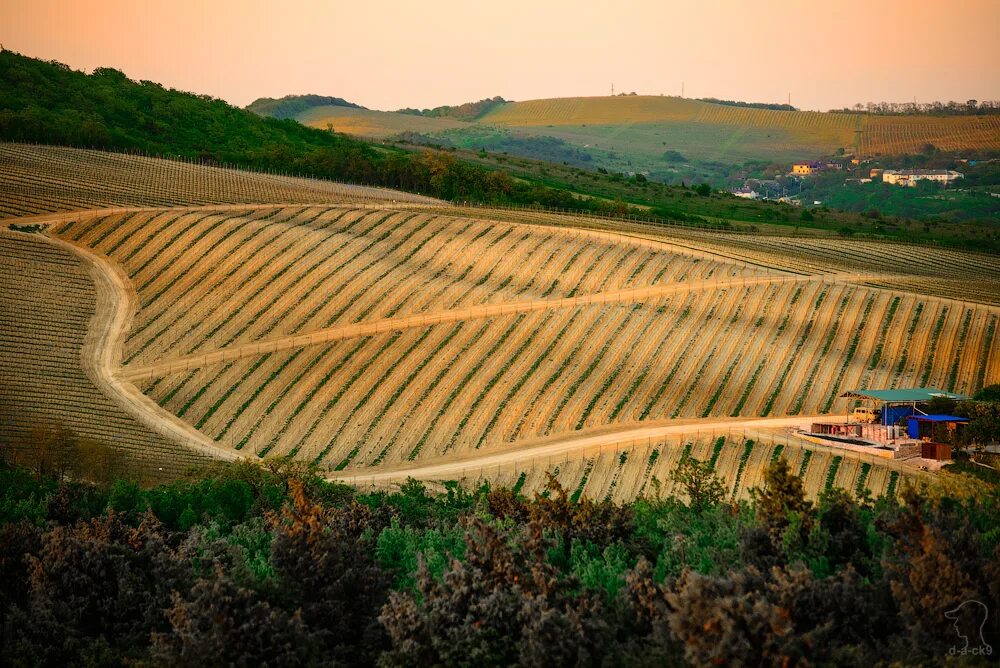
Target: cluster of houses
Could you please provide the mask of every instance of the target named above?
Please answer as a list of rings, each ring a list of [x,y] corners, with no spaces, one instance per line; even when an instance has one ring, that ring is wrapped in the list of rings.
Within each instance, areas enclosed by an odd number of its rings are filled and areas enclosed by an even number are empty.
[[[900,186],[916,186],[918,181],[932,181],[943,185],[947,185],[965,177],[965,175],[952,169],[871,169],[868,179],[859,179],[863,183],[869,183],[880,177],[882,182]],[[817,160],[805,160],[807,161],[793,163],[789,176],[810,176],[817,173],[835,169],[844,169],[840,163]]]
[[[878,180],[887,184],[909,187],[915,187],[921,180],[948,186],[963,178],[964,174],[955,170],[943,169],[892,169],[872,168],[867,177],[846,178],[844,182],[869,183]],[[775,180],[746,179],[741,187],[731,190],[730,193],[738,197],[752,200],[770,199],[798,204],[796,199],[787,197],[785,185]],[[847,163],[812,160],[793,163],[788,176],[793,177],[792,182],[823,172],[846,169]],[[851,158],[851,165],[856,166],[860,164],[859,160]]]
[[[915,187],[920,180],[929,181],[939,183],[943,185],[948,185],[959,179],[964,178],[962,173],[952,170],[913,169],[895,170],[871,169],[870,174],[870,181],[880,177],[884,183],[902,186]]]
[[[869,178],[857,179],[864,184],[879,179],[884,183],[895,185],[913,187],[920,181],[929,181],[947,185],[965,177],[962,173],[953,170],[939,169],[903,169],[897,170],[876,168],[870,170]],[[816,161],[804,161],[793,163],[789,176],[808,176],[825,171],[842,169],[842,165],[838,163]]]

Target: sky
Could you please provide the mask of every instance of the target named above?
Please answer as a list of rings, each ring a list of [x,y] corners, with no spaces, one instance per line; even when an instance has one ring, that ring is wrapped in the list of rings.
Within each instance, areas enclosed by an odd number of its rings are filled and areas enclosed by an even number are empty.
[[[120,69],[131,78],[221,98],[242,107],[258,97],[305,93],[338,96],[374,109],[423,108],[500,96],[512,100],[609,94],[610,90],[655,94],[685,95],[766,102],[790,102],[799,108],[826,110],[860,102],[1000,99],[1000,0],[910,0],[903,2],[868,0],[680,0],[508,0],[499,3],[470,0],[286,0],[280,3],[257,0],[0,0],[0,42],[5,48],[88,71],[103,65]]]

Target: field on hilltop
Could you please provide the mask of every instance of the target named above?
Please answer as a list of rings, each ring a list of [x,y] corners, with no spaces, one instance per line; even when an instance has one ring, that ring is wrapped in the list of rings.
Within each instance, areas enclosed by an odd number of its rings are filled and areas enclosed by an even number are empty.
[[[88,267],[96,288],[74,279],[85,309],[65,325],[74,341],[100,330],[100,344],[70,343],[52,369],[83,367],[104,397],[51,406],[46,419],[84,427],[114,405],[181,451],[232,457],[291,457],[347,479],[391,483],[412,475],[431,480],[484,477],[513,482],[526,491],[542,488],[545,471],[556,470],[565,487],[596,497],[631,498],[693,451],[713,461],[739,499],[775,453],[786,452],[814,495],[832,484],[884,493],[915,470],[833,452],[797,438],[788,429],[814,415],[845,412],[842,391],[859,387],[935,386],[967,394],[1000,379],[1000,354],[996,340],[1000,272],[993,256],[883,242],[738,235],[656,227],[553,213],[451,207],[386,191],[338,186],[329,199],[310,202],[318,182],[285,180],[277,190],[256,190],[260,203],[216,205],[204,194],[251,177],[225,170],[173,172],[178,178],[155,180],[162,203],[123,210],[99,210],[114,198],[93,195],[101,184],[127,183],[148,164],[122,155],[98,164],[85,152],[32,148],[33,162],[0,170],[3,183],[56,184],[60,198],[49,209],[93,209],[41,216],[44,187],[25,206],[23,193],[6,186],[0,206],[15,216],[0,243]],[[13,341],[48,336],[49,328],[12,307],[5,362],[16,370],[4,391],[38,403],[32,368]],[[53,273],[50,294],[64,295],[59,271],[32,269],[33,282]],[[136,453],[147,447],[138,437],[122,445]],[[108,301],[103,309],[85,306],[102,292]],[[62,302],[39,298],[45,310]]]
[[[966,116],[908,116],[781,110],[740,107],[670,96],[606,96],[544,99],[498,104],[474,121],[477,126],[501,126],[531,135],[556,137],[591,150],[597,157],[607,152],[642,158],[635,166],[648,169],[667,150],[677,151],[692,160],[740,163],[749,160],[790,161],[835,154],[840,148],[849,154],[872,156],[922,152],[928,143],[944,151],[973,150],[1000,150],[1000,115]],[[322,107],[300,113],[296,118],[307,124],[325,128],[328,120],[340,131],[379,137],[401,132],[433,133],[451,129],[451,136],[461,138],[464,122],[342,107]]]
[[[467,127],[469,123],[448,118],[426,117],[393,112],[384,112],[353,108],[336,105],[326,105],[311,108],[297,115],[296,119],[308,126],[321,129],[327,129],[332,126],[334,131],[358,136],[381,139],[405,132],[432,133],[457,128]]]

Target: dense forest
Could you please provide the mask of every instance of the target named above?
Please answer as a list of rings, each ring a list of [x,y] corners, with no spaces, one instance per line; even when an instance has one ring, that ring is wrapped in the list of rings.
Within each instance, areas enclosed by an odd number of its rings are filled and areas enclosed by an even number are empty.
[[[832,487],[813,503],[783,459],[773,460],[752,503],[730,504],[710,465],[688,458],[672,475],[684,498],[664,497],[657,482],[648,496],[628,505],[571,496],[552,481],[544,493],[527,500],[516,489],[468,488],[451,482],[437,495],[412,479],[395,492],[357,490],[323,481],[312,471],[281,460],[216,466],[172,482],[147,487],[127,478],[127,460],[108,467],[98,456],[58,458],[72,435],[62,431],[42,449],[47,459],[20,460],[11,449],[0,471],[0,653],[6,665],[555,666],[801,666],[939,665],[949,657],[960,665],[980,665],[1000,646],[1000,532],[1000,483],[995,470],[965,462],[934,487],[901,488],[890,498],[872,499]]]

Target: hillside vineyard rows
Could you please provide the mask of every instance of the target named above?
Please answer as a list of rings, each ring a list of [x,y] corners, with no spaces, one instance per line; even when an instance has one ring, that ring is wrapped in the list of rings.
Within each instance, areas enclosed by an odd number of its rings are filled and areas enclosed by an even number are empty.
[[[226,203],[226,177],[252,183],[250,175],[223,173],[210,186],[189,175],[190,166],[154,163],[162,177],[159,196],[175,207],[96,210],[94,189],[81,177],[58,182],[64,199],[95,210],[13,220],[15,230],[38,224],[42,232],[4,231],[4,367],[4,423],[36,419],[59,423],[155,458],[173,449],[176,464],[206,456],[295,457],[349,480],[398,481],[415,472],[435,480],[434,467],[508,482],[527,492],[542,488],[545,470],[556,470],[565,487],[596,497],[631,498],[688,455],[712,461],[740,499],[768,461],[784,451],[815,494],[830,485],[890,493],[906,473],[897,464],[817,447],[781,431],[787,417],[847,412],[841,392],[858,387],[934,386],[967,394],[1000,379],[997,327],[1000,309],[988,299],[951,299],[957,285],[1000,282],[1000,268],[985,255],[865,241],[742,236],[676,230],[594,229],[609,222],[551,214],[428,206],[392,192],[376,203],[371,190],[337,185],[340,202],[302,203],[323,186],[288,180],[284,190],[255,192],[260,205],[206,207],[206,192]],[[142,170],[122,156],[104,161],[98,182],[116,182]],[[13,176],[45,192],[56,170],[21,168]],[[34,213],[15,190],[4,186],[0,207]],[[50,157],[57,165],[73,161],[73,151],[58,149]],[[179,206],[193,192],[195,208]]]
[[[0,143],[0,172],[3,178],[4,193],[0,205],[0,218],[16,217],[64,211],[110,207],[159,207],[259,203],[333,203],[349,201],[383,201],[390,200],[433,203],[431,198],[379,188],[369,188],[325,181],[250,172],[123,154],[60,147],[5,143]]]

